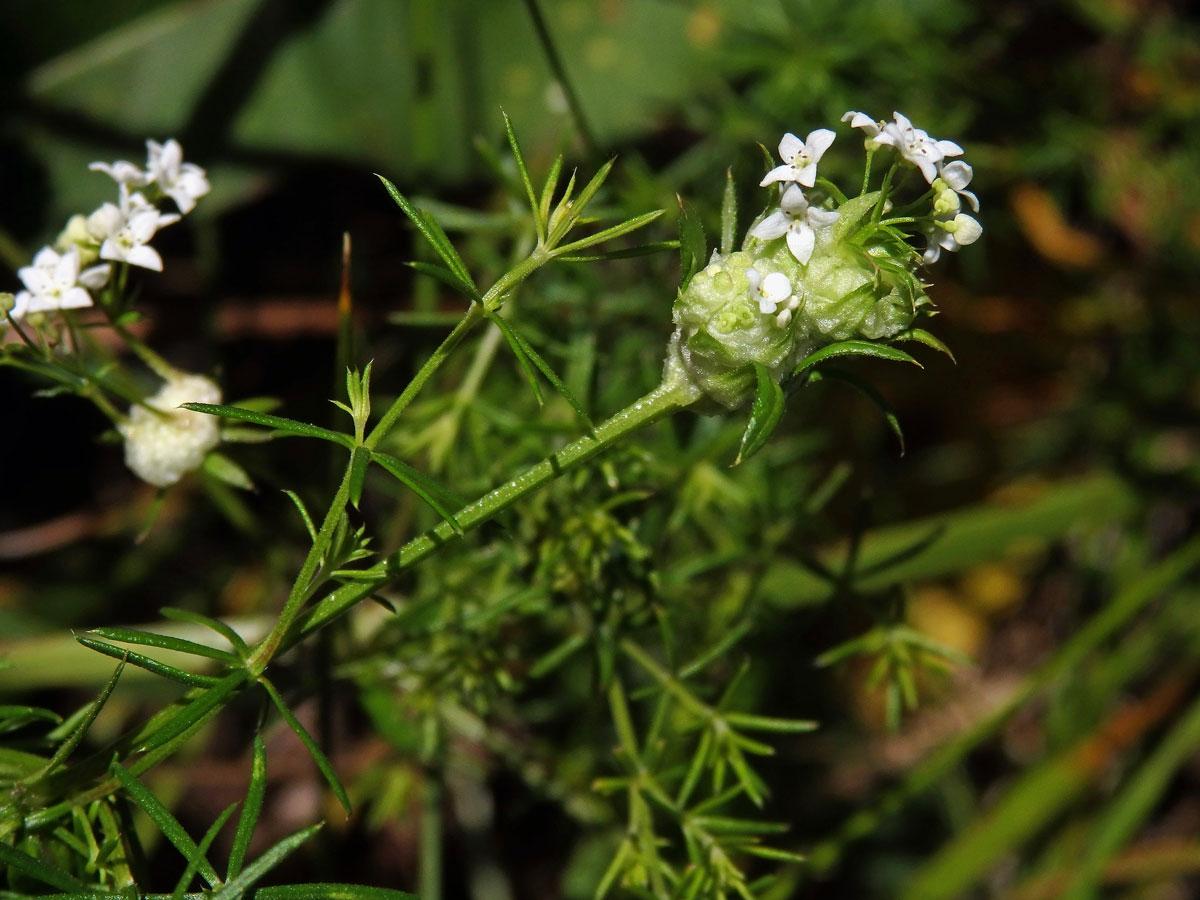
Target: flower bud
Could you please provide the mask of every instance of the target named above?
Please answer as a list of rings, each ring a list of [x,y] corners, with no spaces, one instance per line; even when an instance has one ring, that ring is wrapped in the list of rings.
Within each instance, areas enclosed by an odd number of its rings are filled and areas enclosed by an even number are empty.
[[[159,487],[166,487],[175,483],[186,473],[200,467],[207,453],[219,443],[219,418],[178,408],[182,403],[195,402],[215,404],[221,402],[221,391],[214,382],[203,376],[184,373],[172,373],[158,392],[130,410],[128,421],[118,426],[125,443],[125,462],[132,471],[145,481]]]

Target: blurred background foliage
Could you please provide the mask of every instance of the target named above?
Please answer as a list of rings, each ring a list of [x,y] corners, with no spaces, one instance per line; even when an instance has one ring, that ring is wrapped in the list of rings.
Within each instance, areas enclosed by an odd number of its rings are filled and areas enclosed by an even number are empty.
[[[690,655],[735,634],[702,676],[714,701],[746,660],[737,702],[764,715],[818,720],[817,733],[783,736],[761,773],[771,788],[765,814],[790,826],[774,844],[808,854],[766,896],[916,898],[1192,897],[1200,889],[1197,565],[1200,552],[1200,25],[1188,4],[1145,0],[557,0],[111,0],[107,3],[12,0],[0,5],[0,253],[8,278],[75,213],[92,210],[108,191],[88,161],[140,158],[145,137],[177,137],[215,186],[188,225],[163,233],[164,275],[142,279],[154,345],[182,367],[219,372],[229,399],[272,393],[297,417],[327,422],[335,383],[336,298],[342,232],[351,233],[358,364],[374,357],[377,390],[395,392],[452,321],[459,302],[402,266],[423,254],[371,172],[381,172],[439,217],[482,282],[504,270],[523,232],[500,151],[504,107],[537,173],[561,150],[584,170],[620,155],[605,202],[629,215],[689,199],[714,235],[727,166],[751,211],[765,144],[835,122],[849,108],[886,118],[893,109],[966,147],[983,207],[984,239],[935,275],[936,331],[957,356],[910,372],[864,363],[854,371],[877,385],[905,428],[906,453],[873,406],[830,377],[794,397],[783,427],[760,457],[731,471],[741,422],[684,414],[562,482],[398,586],[399,616],[373,608],[293,662],[288,679],[360,808],[322,833],[298,876],[414,888],[424,820],[444,829],[446,896],[590,897],[623,833],[621,804],[592,791],[592,779],[618,773],[611,722],[594,696],[596,673],[621,664],[619,638],[666,629]],[[108,680],[111,667],[66,637],[66,628],[153,621],[164,603],[220,615],[261,634],[302,549],[303,528],[279,488],[294,488],[321,508],[332,465],[317,447],[270,444],[237,453],[260,487],[249,499],[204,479],[172,492],[147,540],[133,544],[151,503],[82,403],[28,397],[34,385],[6,373],[0,381],[5,440],[0,441],[0,691],[67,711]],[[595,415],[607,415],[656,383],[678,266],[665,256],[545,272],[513,301],[524,328]],[[483,492],[579,429],[564,403],[537,408],[494,333],[480,337],[422,400],[391,447],[465,496]],[[198,834],[243,790],[253,710],[237,708],[151,777],[153,787]],[[273,736],[266,836],[278,838],[331,811],[301,747],[282,732]],[[91,732],[97,745],[173,693],[131,670]],[[364,506],[380,546],[391,550],[426,520],[382,481]],[[641,722],[652,704],[631,700]]]

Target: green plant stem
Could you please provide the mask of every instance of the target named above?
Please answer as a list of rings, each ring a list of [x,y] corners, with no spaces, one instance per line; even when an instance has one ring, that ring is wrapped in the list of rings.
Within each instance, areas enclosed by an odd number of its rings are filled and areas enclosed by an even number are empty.
[[[432,773],[427,773],[423,786],[421,812],[419,828],[419,855],[418,896],[423,900],[442,900],[442,866],[443,860],[442,837],[443,832],[442,809],[442,789],[438,778]]]
[[[586,435],[532,466],[519,475],[458,511],[454,517],[464,531],[487,521],[527,494],[543,486],[568,470],[591,459],[628,434],[686,406],[697,398],[688,385],[670,382],[663,384],[596,427],[594,435]],[[411,540],[392,554],[385,563],[385,574],[367,581],[346,584],[325,598],[299,621],[299,628],[283,644],[290,647],[380,588],[402,571],[434,552],[454,537],[455,532],[448,522],[443,522],[424,534]]]

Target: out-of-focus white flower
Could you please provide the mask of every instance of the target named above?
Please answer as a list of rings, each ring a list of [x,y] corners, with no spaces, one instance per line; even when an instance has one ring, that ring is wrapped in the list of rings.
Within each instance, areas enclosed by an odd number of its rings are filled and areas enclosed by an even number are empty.
[[[173,199],[182,213],[186,214],[195,207],[197,199],[211,191],[205,171],[195,164],[183,162],[181,145],[175,139],[170,139],[164,145],[151,140],[147,140],[148,156],[148,169],[152,181],[157,183],[165,195]]]
[[[14,318],[31,313],[89,307],[93,305],[93,299],[88,289],[97,290],[107,282],[111,266],[101,265],[80,272],[80,260],[78,251],[74,246],[60,254],[50,247],[44,247],[34,258],[31,265],[18,269],[18,276],[27,289],[17,294]]]
[[[759,186],[766,186],[775,182],[795,182],[808,187],[814,186],[815,182],[817,163],[835,139],[835,133],[828,129],[818,129],[810,132],[803,142],[793,133],[786,133],[779,144],[779,154],[784,164],[773,169],[765,176]]]
[[[158,487],[167,487],[177,482],[184,474],[199,467],[206,456],[220,441],[219,421],[217,417],[178,408],[181,404],[192,402],[215,404],[221,401],[221,389],[211,380],[203,376],[185,373],[174,373],[168,377],[161,389],[145,401],[146,406],[137,405],[131,408],[128,421],[120,425],[119,430],[125,442],[125,462],[132,471],[145,481]]]
[[[105,203],[87,218],[87,228],[94,240],[100,243],[99,257],[103,259],[124,262],[162,272],[163,264],[161,256],[148,242],[159,229],[180,220],[178,214],[163,214],[139,193],[129,194],[123,188],[120,205]]]
[[[764,314],[774,314],[780,304],[785,304],[792,295],[792,287],[790,281],[784,273],[776,271],[765,275],[756,268],[751,266],[745,273],[750,286],[750,296],[758,302],[760,312]]]
[[[938,165],[945,157],[962,155],[963,151],[961,147],[952,141],[934,140],[923,130],[914,127],[908,118],[898,112],[894,112],[894,122],[885,124],[878,135],[873,138],[877,143],[893,146],[899,151],[902,157],[916,166],[921,172],[928,183],[932,183],[938,173]]]
[[[788,249],[800,263],[807,264],[812,255],[815,245],[816,229],[830,226],[839,218],[839,212],[811,206],[800,187],[793,183],[784,193],[781,199],[780,209],[768,216],[750,231],[750,235],[756,238],[768,240],[785,235]]]
[[[89,163],[89,169],[93,171],[99,171],[108,175],[122,187],[131,188],[143,187],[153,180],[151,173],[142,170],[132,163],[123,160],[112,163],[96,162]]]

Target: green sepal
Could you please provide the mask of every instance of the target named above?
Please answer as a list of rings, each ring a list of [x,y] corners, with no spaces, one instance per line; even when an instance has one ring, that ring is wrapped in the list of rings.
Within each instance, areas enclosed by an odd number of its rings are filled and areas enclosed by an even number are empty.
[[[785,409],[786,402],[783,390],[767,368],[760,363],[753,363],[757,383],[756,392],[747,426],[742,437],[738,455],[733,464],[738,465],[758,452],[765,444],[780,422]]]

